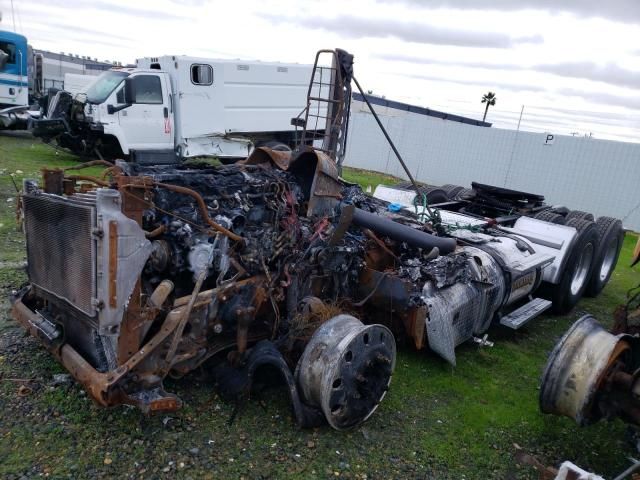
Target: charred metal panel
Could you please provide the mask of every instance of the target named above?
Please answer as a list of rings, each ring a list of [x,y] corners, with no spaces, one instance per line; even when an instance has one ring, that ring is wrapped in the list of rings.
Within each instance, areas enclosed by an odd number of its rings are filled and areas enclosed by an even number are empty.
[[[430,348],[455,366],[455,347],[477,335],[486,331],[494,317],[497,310],[502,306],[505,299],[506,287],[504,277],[497,262],[488,253],[473,247],[464,247],[462,256],[466,261],[458,267],[455,284],[444,278],[438,282],[429,281],[425,283],[422,296],[428,310],[428,316],[426,322],[427,337]],[[461,272],[466,274],[461,276]]]
[[[137,222],[124,215],[121,210],[121,193],[115,190],[101,188],[97,190],[96,203],[98,228],[103,233],[98,242],[98,256],[97,269],[98,273],[97,294],[100,303],[103,307],[99,317],[99,330],[101,335],[118,335],[124,312],[144,266],[152,250],[151,242],[146,239],[144,232]]]

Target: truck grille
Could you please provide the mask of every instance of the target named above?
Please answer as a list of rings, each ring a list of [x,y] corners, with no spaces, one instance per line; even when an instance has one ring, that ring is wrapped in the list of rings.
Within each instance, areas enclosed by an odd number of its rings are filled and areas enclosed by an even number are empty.
[[[92,231],[96,222],[95,217],[95,207],[84,198],[80,202],[44,194],[38,195],[25,195],[23,199],[27,247],[28,271],[30,282],[41,289],[67,302],[89,316],[94,316],[96,312],[93,300],[96,296],[96,243],[92,235]]]

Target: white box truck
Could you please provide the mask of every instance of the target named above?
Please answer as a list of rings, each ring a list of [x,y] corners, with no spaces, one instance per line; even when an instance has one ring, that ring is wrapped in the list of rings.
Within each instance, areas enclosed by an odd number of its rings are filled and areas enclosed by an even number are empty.
[[[153,156],[155,163],[162,159],[173,162],[177,159],[209,155],[221,158],[244,158],[256,144],[277,143],[292,146],[296,132],[290,120],[297,117],[306,105],[312,65],[291,64],[234,60],[217,60],[184,56],[138,58],[136,68],[114,68],[102,74],[87,87],[85,95],[72,96],[64,91],[51,103],[47,117],[35,125],[34,134],[48,140],[55,138],[60,145],[80,154],[110,158],[129,158],[140,162]]]

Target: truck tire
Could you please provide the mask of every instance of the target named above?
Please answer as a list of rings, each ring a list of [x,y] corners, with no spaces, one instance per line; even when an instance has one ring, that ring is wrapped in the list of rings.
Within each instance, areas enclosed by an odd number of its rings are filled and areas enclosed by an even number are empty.
[[[578,219],[584,219],[593,222],[594,220],[594,216],[590,213],[582,211],[576,210],[572,210],[565,216],[565,221],[568,221],[575,218]]]
[[[419,191],[427,196],[427,202],[430,204],[441,203],[449,201],[449,197],[447,196],[445,191],[441,188],[436,186],[424,184],[419,184]],[[410,191],[414,190],[413,184],[410,182],[400,182],[393,187],[397,188]],[[421,204],[421,199],[416,200]]]
[[[624,233],[622,222],[616,218],[608,217],[599,217],[595,223],[598,234],[598,244],[593,263],[592,273],[585,294],[588,296],[595,297],[600,293],[608,282],[614,270],[620,254],[624,239]]]
[[[544,211],[536,214],[533,218],[555,224],[565,224],[565,217],[559,214],[549,211]]]
[[[448,184],[446,184],[441,187],[445,192],[448,197],[451,200],[455,200],[456,196],[460,191],[464,190],[464,187],[456,185]]]
[[[392,187],[404,190],[414,190],[413,184],[409,181],[404,181],[396,184]],[[424,184],[418,182],[418,186],[421,188],[426,188],[433,187],[432,185]]]
[[[455,198],[455,200],[468,200],[474,197],[474,191],[468,188],[464,188],[458,192]]]
[[[447,195],[446,191],[439,187],[430,186],[425,188],[420,188],[421,192],[427,196],[427,200],[429,204],[435,204],[447,202],[449,201],[449,197]]]
[[[559,283],[555,285],[550,285],[553,313],[564,314],[570,312],[582,296],[587,287],[592,269],[593,262],[598,244],[598,234],[595,222],[573,218],[569,220],[565,225],[574,227],[578,232],[570,253],[566,261]]]

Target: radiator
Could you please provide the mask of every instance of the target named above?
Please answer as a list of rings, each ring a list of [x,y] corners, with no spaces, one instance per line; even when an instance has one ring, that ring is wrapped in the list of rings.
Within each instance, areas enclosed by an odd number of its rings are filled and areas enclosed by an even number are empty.
[[[88,196],[74,200],[43,194],[28,194],[23,196],[25,230],[27,245],[28,275],[32,284],[58,298],[66,301],[75,308],[92,317],[96,314],[96,242],[92,233],[96,225],[96,213],[95,202]]]

